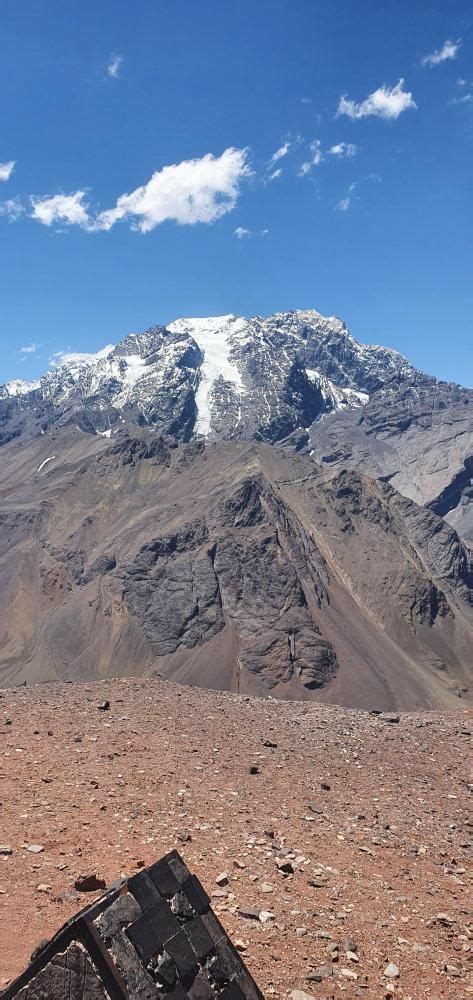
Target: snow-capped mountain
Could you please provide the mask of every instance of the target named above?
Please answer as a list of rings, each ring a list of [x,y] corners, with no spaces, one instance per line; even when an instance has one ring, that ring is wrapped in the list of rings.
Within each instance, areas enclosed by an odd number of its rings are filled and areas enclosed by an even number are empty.
[[[0,388],[0,444],[22,433],[39,434],[55,424],[73,424],[88,433],[114,434],[125,424],[145,425],[184,441],[196,435],[214,438],[254,438],[274,442],[284,440],[296,432],[308,441],[307,429],[325,413],[364,406],[372,394],[387,385],[397,386],[417,372],[400,354],[387,348],[362,345],[353,338],[342,321],[334,317],[324,317],[314,310],[296,311],[246,319],[232,314],[218,317],[179,319],[165,327],[156,326],[139,335],[129,335],[116,346],[110,345],[94,355],[71,354],[36,382],[10,381]]]

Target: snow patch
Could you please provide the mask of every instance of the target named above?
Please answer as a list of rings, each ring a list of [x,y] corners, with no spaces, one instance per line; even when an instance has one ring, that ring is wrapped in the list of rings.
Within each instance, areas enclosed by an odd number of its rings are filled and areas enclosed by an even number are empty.
[[[27,381],[14,379],[7,382],[3,387],[8,396],[13,396],[24,395],[40,387],[40,380]]]
[[[55,459],[57,457],[54,455],[45,459],[39,466],[37,470],[37,474],[38,473],[44,468],[46,464]]]
[[[230,314],[218,317],[179,319],[169,325],[168,329],[175,333],[185,332],[191,335],[204,355],[199,386],[196,395],[197,417],[195,432],[208,436],[211,428],[211,397],[215,382],[221,376],[224,380],[233,384],[239,397],[243,393],[244,389],[240,373],[237,367],[230,359],[231,343],[230,338],[241,330],[245,323],[241,318]]]
[[[366,405],[369,400],[369,394],[350,388],[342,388],[337,386],[334,382],[317,370],[306,368],[306,374],[311,382],[318,384],[325,398],[331,402],[335,409],[343,410],[352,407],[357,407]]]
[[[112,430],[113,429],[109,428],[102,432],[98,431],[96,432],[97,434],[106,438],[110,438],[111,436]]]

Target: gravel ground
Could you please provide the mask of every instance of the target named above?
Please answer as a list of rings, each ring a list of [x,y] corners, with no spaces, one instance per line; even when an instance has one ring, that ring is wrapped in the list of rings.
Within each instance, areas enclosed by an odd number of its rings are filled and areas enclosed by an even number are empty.
[[[176,846],[212,897],[212,903],[265,996],[282,997],[298,990],[317,1000],[339,997],[456,998],[473,995],[468,969],[471,948],[468,797],[471,712],[401,714],[399,721],[325,705],[255,699],[185,687],[163,681],[125,679],[86,685],[54,684],[5,690],[0,695],[1,810],[0,815],[0,986],[4,986],[25,966],[35,946],[98,894],[75,892],[77,876],[95,873],[110,883],[141,868]]]

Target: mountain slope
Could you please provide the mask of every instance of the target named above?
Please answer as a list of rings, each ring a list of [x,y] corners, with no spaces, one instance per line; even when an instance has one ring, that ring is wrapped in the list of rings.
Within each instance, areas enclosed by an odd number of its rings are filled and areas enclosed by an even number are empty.
[[[0,569],[3,583],[0,615],[2,683],[157,672],[200,685],[281,697],[314,698],[368,707],[455,706],[460,693],[467,694],[472,628],[471,586],[465,550],[455,533],[437,515],[404,499],[390,486],[347,471],[336,475],[307,456],[250,442],[175,445],[147,432],[133,438],[123,430],[111,440],[66,426],[25,443],[13,441],[3,448]]]

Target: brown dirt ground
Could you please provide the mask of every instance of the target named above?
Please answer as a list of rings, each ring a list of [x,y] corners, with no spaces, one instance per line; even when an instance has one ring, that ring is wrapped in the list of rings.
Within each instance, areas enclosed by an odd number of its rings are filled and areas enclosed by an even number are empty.
[[[160,680],[115,680],[86,685],[55,684],[6,690],[0,694],[0,744],[1,774],[0,843],[11,846],[13,854],[0,857],[0,986],[20,972],[39,940],[52,934],[70,916],[95,896],[66,897],[78,875],[95,872],[110,883],[177,847],[213,897],[211,902],[234,941],[243,942],[245,962],[266,996],[283,997],[294,988],[327,1000],[341,995],[377,998],[388,996],[383,971],[393,961],[401,972],[392,989],[399,1000],[468,997],[473,993],[467,970],[471,944],[468,868],[468,758],[471,712],[405,714],[396,725],[365,713],[312,703],[285,703],[188,688]],[[312,969],[330,964],[327,935],[336,941],[353,938],[358,963],[341,951],[332,976],[319,983],[306,979]],[[265,924],[241,917],[237,908],[245,905],[271,911],[275,916]],[[281,875],[275,859],[292,850],[294,875]],[[220,890],[215,878],[228,871],[229,884]],[[27,851],[32,843],[45,847],[38,855]],[[112,703],[109,712],[97,708],[105,698]],[[258,774],[249,774],[251,764],[258,764]]]

